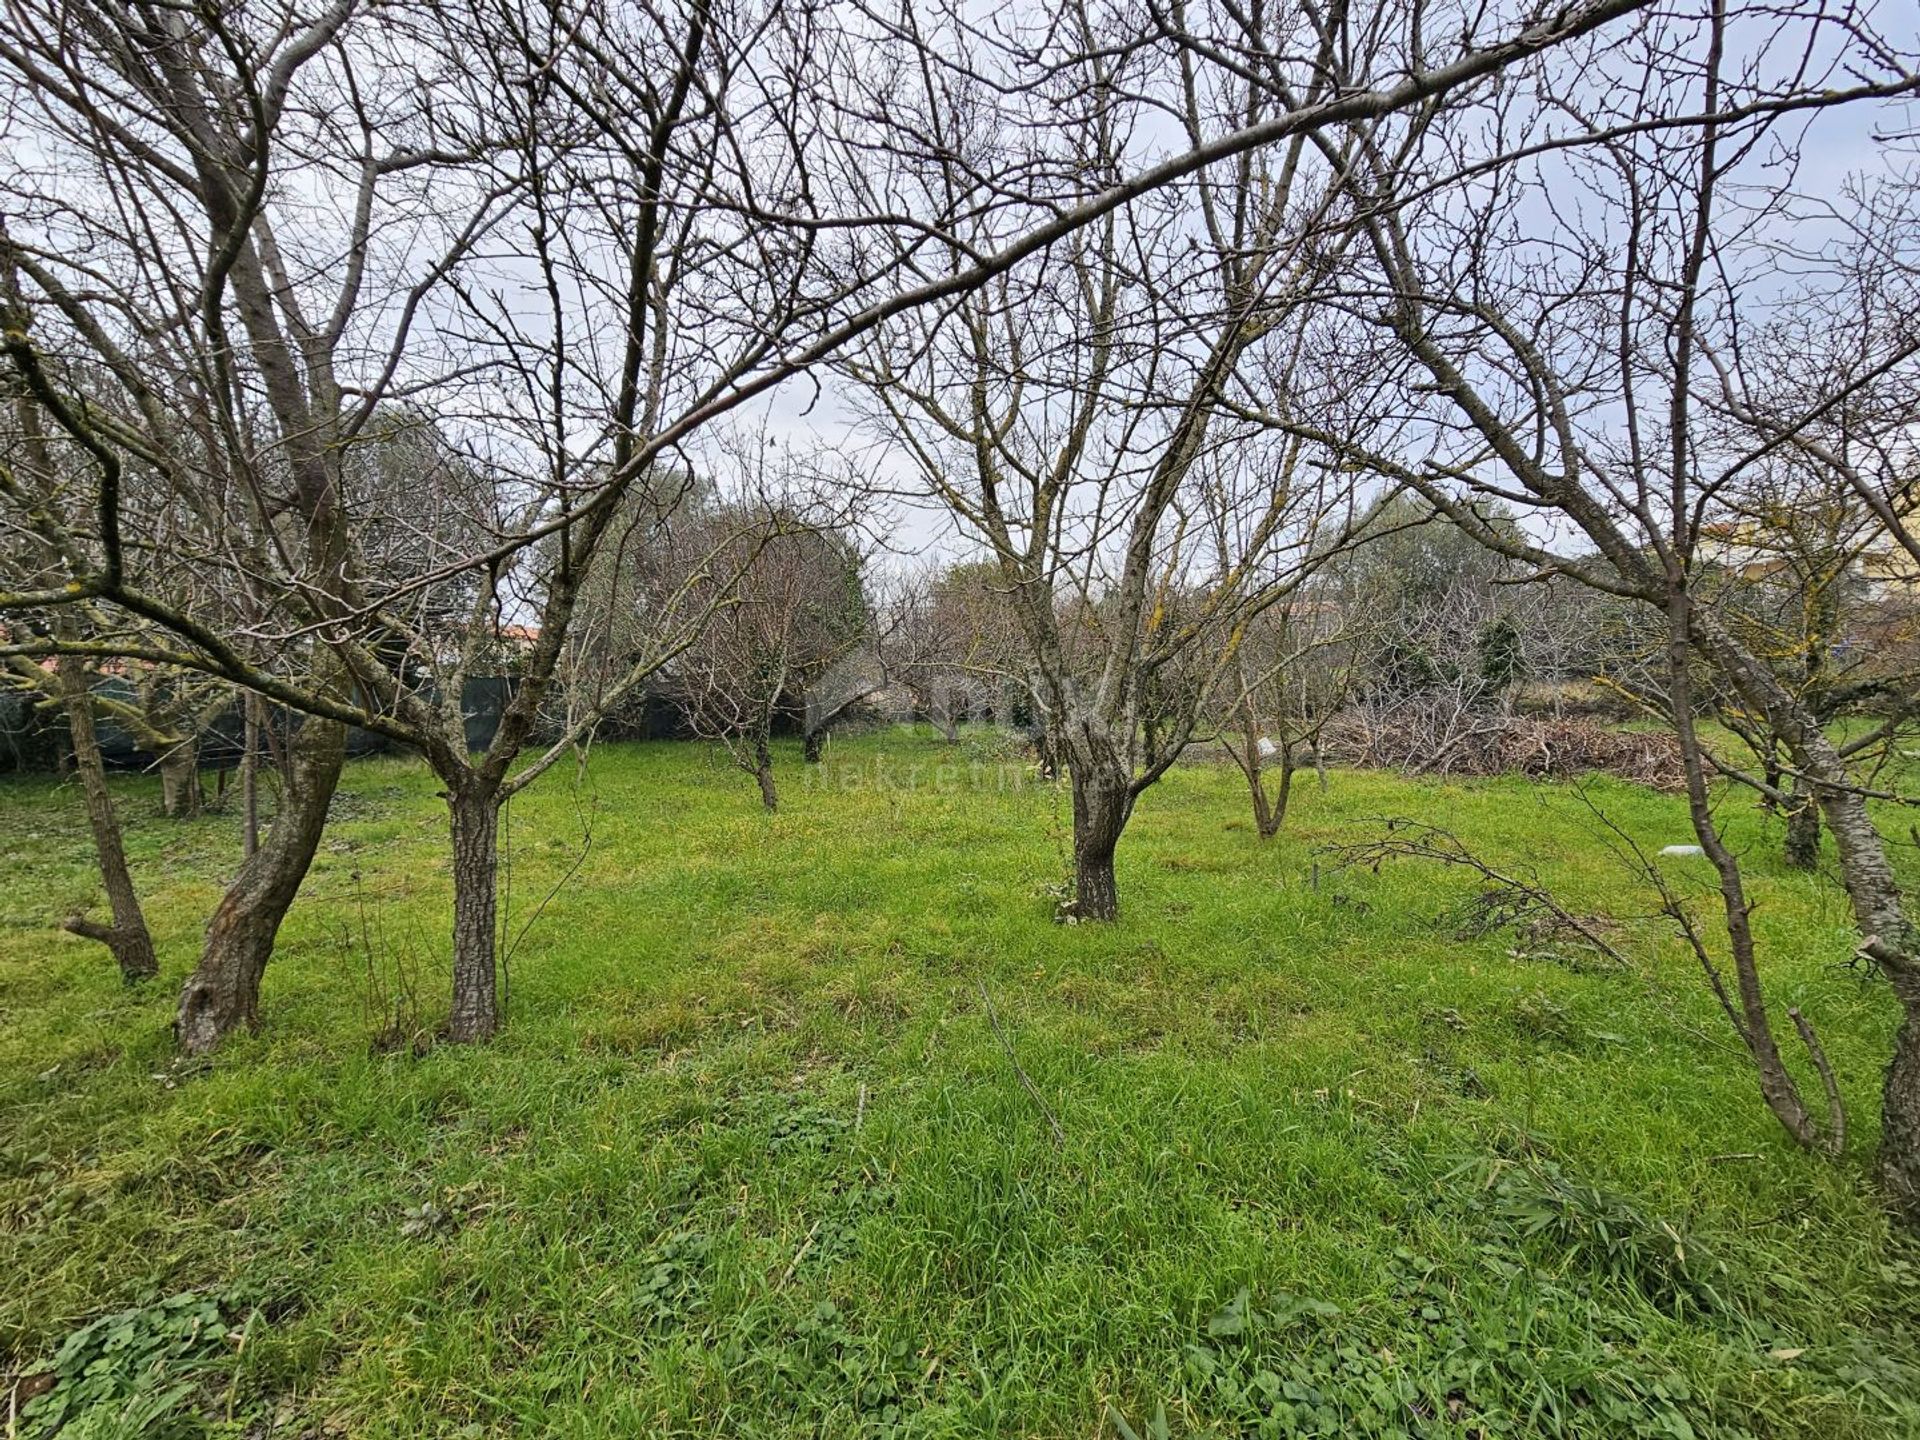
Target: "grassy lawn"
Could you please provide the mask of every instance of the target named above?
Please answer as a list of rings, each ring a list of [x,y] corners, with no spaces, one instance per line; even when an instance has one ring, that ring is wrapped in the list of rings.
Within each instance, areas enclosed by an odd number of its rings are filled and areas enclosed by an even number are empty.
[[[1051,894],[1067,878],[1067,796],[1003,765],[990,736],[951,749],[903,731],[836,744],[824,768],[782,751],[783,811],[764,817],[748,780],[690,745],[602,747],[583,782],[559,770],[511,808],[511,933],[552,895],[511,956],[508,1030],[484,1050],[405,1043],[438,1021],[450,901],[443,810],[419,765],[389,758],[350,765],[337,818],[267,977],[264,1031],[196,1067],[172,1059],[170,1002],[239,845],[235,819],[152,819],[156,785],[128,779],[129,843],[162,954],[162,983],[124,993],[103,950],[52,928],[96,889],[77,792],[42,778],[0,782],[0,1353],[17,1370],[102,1313],[139,1306],[112,1353],[156,1354],[196,1389],[89,1434],[716,1436],[1920,1435],[1920,1264],[1890,1240],[1869,1191],[1879,1078],[1895,1007],[1844,964],[1853,942],[1837,888],[1779,866],[1776,830],[1734,796],[1727,823],[1748,851],[1772,998],[1814,1018],[1847,1087],[1855,1139],[1838,1167],[1789,1148],[1701,980],[1572,790],[1510,781],[1436,785],[1350,772],[1301,786],[1284,836],[1258,843],[1236,772],[1182,768],[1144,798],[1120,850],[1123,920],[1109,927],[1055,925]],[[1315,847],[1364,835],[1387,813],[1446,823],[1494,861],[1530,860],[1573,908],[1615,916],[1631,970],[1510,934],[1461,938],[1473,877],[1412,862],[1338,872]],[[1649,847],[1690,839],[1678,800],[1599,780],[1590,790]],[[1672,861],[1711,917],[1703,861]]]

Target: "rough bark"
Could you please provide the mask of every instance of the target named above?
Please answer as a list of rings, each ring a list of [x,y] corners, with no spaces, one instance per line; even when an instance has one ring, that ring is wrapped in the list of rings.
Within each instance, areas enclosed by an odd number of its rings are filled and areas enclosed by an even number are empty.
[[[806,731],[803,740],[803,758],[808,763],[820,763],[823,758],[824,748],[828,731],[824,727]]]
[[[770,813],[777,811],[778,798],[770,749],[766,738],[763,734],[755,738],[753,754],[754,773],[764,808]]]
[[[1074,824],[1074,873],[1075,893],[1070,914],[1081,920],[1111,921],[1118,917],[1119,907],[1114,853],[1130,812],[1132,800],[1130,778],[1125,771],[1092,753],[1088,746],[1070,761]]]
[[[1785,861],[1792,869],[1811,870],[1818,866],[1821,839],[1821,824],[1819,807],[1809,787],[1804,780],[1796,779],[1786,809]]]
[[[1907,1229],[1920,1232],[1920,940],[1906,914],[1884,840],[1872,823],[1864,797],[1855,791],[1823,786],[1817,789],[1827,830],[1834,837],[1838,867],[1862,936],[1861,952],[1879,964],[1904,1014],[1883,1082],[1881,1139],[1878,1160],[1882,1193],[1890,1209]],[[1805,750],[1816,765],[1844,766],[1824,734],[1819,734]]]
[[[204,811],[204,793],[200,779],[198,738],[190,736],[162,752],[158,764],[162,787],[162,809],[166,817],[180,819],[199,817]]]
[[[260,985],[281,924],[306,875],[321,838],[345,757],[346,726],[310,717],[298,726],[288,744],[280,808],[266,837],[247,858],[210,919],[200,963],[184,984],[177,1007],[176,1038],[188,1053],[209,1052],[234,1030],[257,1026]]]
[[[475,779],[449,792],[454,894],[453,961],[453,994],[447,1029],[447,1038],[460,1043],[480,1043],[492,1037],[499,1028],[496,964],[499,790]]]
[[[157,974],[157,958],[126,860],[121,831],[109,789],[95,727],[89,681],[81,661],[68,656],[58,663],[62,703],[69,724],[74,764],[80,777],[101,876],[111,906],[112,924],[105,927],[76,914],[65,922],[65,929],[107,945],[127,985]]]
[[[1909,1002],[1895,1039],[1893,1055],[1885,1075],[1882,1104],[1882,1136],[1879,1160],[1881,1189],[1893,1213],[1910,1229],[1920,1229],[1920,1005]]]

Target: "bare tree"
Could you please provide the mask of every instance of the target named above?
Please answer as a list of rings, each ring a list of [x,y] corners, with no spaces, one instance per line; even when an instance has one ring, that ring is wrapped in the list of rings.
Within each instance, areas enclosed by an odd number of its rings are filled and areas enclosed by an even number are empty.
[[[1303,464],[1299,445],[1264,446],[1245,425],[1232,434],[1219,413],[1238,373],[1257,356],[1283,370],[1307,343],[1298,319],[1325,254],[1321,247],[1332,191],[1303,139],[1269,155],[1247,157],[1095,227],[939,316],[901,326],[849,362],[848,373],[871,392],[874,418],[897,441],[928,489],[992,555],[1024,642],[1047,740],[1069,769],[1074,809],[1074,917],[1107,920],[1119,913],[1113,854],[1138,796],[1164,773],[1192,738],[1205,695],[1237,646],[1240,625],[1296,588],[1330,552],[1323,530],[1351,509],[1351,487]],[[926,184],[953,186],[962,171],[1034,165],[1061,146],[1083,167],[1118,177],[1139,112],[1146,52],[1098,45],[1090,12],[1077,8],[1066,19],[1077,47],[1044,93],[1046,128],[1012,133],[935,78],[923,102],[943,148]],[[1191,144],[1201,148],[1224,114],[1239,123],[1266,113],[1260,93],[1228,74],[1201,78],[1188,67],[1175,90]],[[946,251],[951,267],[992,242],[991,217]],[[1328,93],[1310,79],[1306,105]]]
[[[1306,762],[1325,774],[1322,742],[1328,727],[1352,700],[1362,674],[1370,614],[1362,607],[1345,602],[1334,585],[1311,585],[1252,621],[1236,648],[1234,667],[1209,702],[1219,740],[1247,782],[1257,837],[1267,841],[1279,833],[1285,823],[1297,770]]]
[[[672,664],[669,685],[696,733],[721,744],[737,765],[756,780],[763,807],[770,813],[779,807],[770,740],[782,715],[804,716],[809,690],[867,639],[868,621],[857,556],[842,536],[789,510],[720,506],[686,530],[699,573],[686,582],[714,614]]]
[[[158,961],[125,854],[122,830],[109,788],[96,726],[93,692],[98,679],[79,655],[65,654],[50,662],[16,655],[7,658],[7,676],[14,688],[45,698],[65,716],[75,768],[80,780],[99,873],[110,904],[111,923],[103,925],[78,912],[66,920],[65,929],[107,945],[126,983],[132,984],[157,974]],[[7,546],[12,567],[30,574],[58,574],[64,537],[46,505],[60,483],[59,465],[39,408],[28,396],[18,395],[12,408],[15,425],[5,435],[16,462],[0,473],[0,487],[10,499],[27,501],[29,519]],[[45,616],[29,614],[26,624],[38,624],[50,634],[73,633],[79,617],[68,609]]]
[[[481,1040],[497,1028],[495,879],[499,809],[597,722],[584,713],[538,757],[520,765],[565,653],[582,583],[626,498],[726,412],[813,367],[891,318],[967,295],[1172,184],[1314,130],[1419,104],[1631,14],[1646,0],[1606,0],[1523,15],[1512,29],[1471,36],[1438,64],[1417,44],[1399,71],[1359,91],[1313,86],[1302,103],[1221,110],[1188,147],[1165,157],[1111,155],[1090,169],[1045,154],[920,185],[933,132],[873,98],[919,73],[1013,100],[1051,58],[1014,45],[961,70],[913,24],[768,1],[674,11],[493,1],[463,10],[287,1],[215,12],[144,7],[111,17],[75,0],[41,0],[9,10],[1,55],[34,138],[5,173],[22,294],[10,304],[5,349],[13,371],[96,476],[64,509],[68,576],[0,593],[9,611],[95,600],[168,632],[164,645],[108,634],[10,643],[12,654],[113,653],[210,672],[311,717],[293,733],[280,818],[214,919],[202,971],[183,998],[181,1036],[195,1046],[248,1019],[271,937],[318,838],[346,724],[417,748],[445,786],[454,862],[452,1037]],[[377,415],[400,399],[429,413],[462,454],[421,487],[447,522],[421,526],[403,578],[382,567],[343,467]],[[205,582],[183,598],[154,590],[129,519],[137,464],[200,525]],[[527,635],[513,694],[485,750],[470,754],[459,696],[509,627]],[[705,612],[679,612],[601,700],[629,694],[697,634]],[[1189,422],[1153,506],[1162,516],[1204,428]],[[1126,34],[1115,53],[1166,53],[1153,35]],[[1223,359],[1243,347],[1223,325],[1214,348]],[[1131,575],[1164,559],[1149,544]]]
[[[928,561],[882,578],[875,608],[875,647],[884,682],[905,692],[917,716],[930,722],[949,744],[958,743],[960,723],[992,714],[1007,724],[1013,719],[1007,692],[1023,683],[1026,672],[1016,621],[1004,601],[997,564],[978,562],[945,563]]]
[[[1919,660],[1913,644],[1920,572],[1908,526],[1920,493],[1920,463],[1912,439],[1911,348],[1920,338],[1913,316],[1920,299],[1912,255],[1902,253],[1899,239],[1916,219],[1911,181],[1849,187],[1851,241],[1834,248],[1755,334],[1704,355],[1715,374],[1699,400],[1721,446],[1753,457],[1715,488],[1713,517],[1702,526],[1702,559],[1714,567],[1715,599],[1743,646],[1772,665],[1780,681],[1822,726],[1849,715],[1869,722],[1840,740],[1841,753],[1859,773],[1878,775],[1912,724]],[[1747,742],[1764,774],[1767,800],[1786,815],[1786,861],[1799,868],[1814,868],[1820,850],[1820,806],[1765,712],[1748,708],[1734,691],[1717,712]],[[1784,258],[1798,270],[1802,258],[1790,248]]]
[[[375,291],[376,229],[399,215],[391,200],[438,157],[408,148],[428,124],[419,94],[387,46],[398,34],[350,28],[351,8],[195,15],[147,8],[120,16],[52,0],[7,12],[4,59],[29,105],[18,113],[51,165],[15,167],[8,184],[24,222],[6,238],[8,265],[19,278],[7,346],[18,384],[57,422],[76,458],[101,476],[94,495],[80,489],[57,511],[79,598],[110,604],[141,624],[138,638],[98,632],[78,640],[95,650],[218,672],[321,712],[294,732],[274,833],[247,860],[210,922],[202,961],[180,999],[179,1036],[193,1050],[254,1019],[259,981],[281,919],[309,865],[339,772],[347,721],[361,719],[341,656],[301,627],[355,594],[341,462],[377,397],[352,393],[342,363],[369,355],[371,311],[398,307],[403,333],[409,287],[392,275]],[[352,200],[342,224],[313,227],[300,191],[345,175]],[[182,584],[181,559],[195,561],[196,576]]]
[[[76,771],[80,778],[101,876],[111,909],[112,921],[104,926],[77,913],[65,920],[65,929],[107,945],[128,985],[157,975],[158,960],[125,856],[122,834],[108,785],[95,725],[91,675],[78,656],[62,656],[55,664],[54,688],[68,724]]]
[[[1602,55],[1581,74],[1542,70],[1533,82],[1479,108],[1434,107],[1416,122],[1366,126],[1352,173],[1366,242],[1344,287],[1374,382],[1331,411],[1342,433],[1276,416],[1280,428],[1332,445],[1347,459],[1410,486],[1482,543],[1534,568],[1630,600],[1658,618],[1664,637],[1664,706],[1681,748],[1693,829],[1717,874],[1731,992],[1707,971],[1751,1057],[1764,1100],[1795,1140],[1830,1150],[1841,1142],[1838,1092],[1806,1017],[1794,1016],[1828,1103],[1808,1106],[1773,1034],[1742,870],[1715,821],[1709,780],[1738,770],[1710,752],[1696,721],[1698,666],[1762,714],[1812,788],[1831,833],[1865,953],[1882,968],[1904,1013],[1883,1095],[1881,1173],[1890,1205],[1920,1219],[1920,949],[1880,832],[1842,746],[1695,581],[1706,567],[1702,535],[1766,447],[1729,445],[1701,402],[1736,361],[1749,318],[1778,277],[1765,243],[1791,213],[1803,176],[1767,169],[1768,145],[1794,115],[1916,90],[1915,62],[1883,38],[1853,31],[1833,50],[1820,8],[1770,15],[1782,48],[1741,55],[1730,48],[1730,7],[1717,0],[1697,14],[1673,14],[1649,28],[1650,49],[1630,57]],[[1456,139],[1484,124],[1530,135],[1524,157],[1470,194],[1447,187],[1461,173]],[[1631,98],[1610,98],[1602,77],[1627,60],[1642,77]],[[1587,199],[1579,225],[1557,211],[1554,196],[1570,183]],[[1514,505],[1526,519],[1518,531],[1490,523],[1490,504]],[[1903,342],[1879,351],[1880,365],[1903,363],[1914,351]],[[1803,410],[1782,428],[1799,435],[1811,413]],[[1559,134],[1553,116],[1580,116]]]

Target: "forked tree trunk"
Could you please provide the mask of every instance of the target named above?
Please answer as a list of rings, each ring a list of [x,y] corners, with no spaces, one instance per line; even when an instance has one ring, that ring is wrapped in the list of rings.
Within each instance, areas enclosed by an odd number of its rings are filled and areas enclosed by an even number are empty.
[[[1082,920],[1111,921],[1118,917],[1119,907],[1115,866],[1116,847],[1130,813],[1132,798],[1129,774],[1122,768],[1095,758],[1090,754],[1077,754],[1069,764],[1073,799],[1075,890],[1072,914]]]
[[[66,656],[57,663],[62,702],[69,724],[75,768],[79,773],[102,881],[111,906],[112,924],[106,927],[76,914],[65,921],[65,929],[106,945],[119,967],[124,983],[132,984],[157,974],[157,959],[126,861],[121,831],[112,800],[99,747],[87,674],[80,660]]]
[[[1882,1193],[1891,1210],[1908,1229],[1920,1232],[1920,934],[1906,913],[1904,892],[1892,865],[1886,843],[1868,811],[1866,799],[1850,780],[1845,759],[1818,723],[1764,665],[1734,641],[1710,610],[1701,612],[1697,628],[1707,650],[1748,702],[1767,715],[1787,747],[1795,768],[1805,775],[1834,844],[1838,870],[1861,940],[1860,951],[1879,965],[1904,1013],[1883,1085],[1879,1164]]]
[[[1691,684],[1692,608],[1684,591],[1676,589],[1669,600],[1668,697],[1685,775],[1690,818],[1697,839],[1719,875],[1723,917],[1735,982],[1735,993],[1729,996],[1715,964],[1688,924],[1687,933],[1720,1004],[1752,1058],[1764,1102],[1796,1142],[1837,1156],[1845,1144],[1845,1119],[1840,1096],[1809,1023],[1790,1009],[1800,1034],[1817,1066],[1828,1099],[1828,1122],[1824,1128],[1807,1105],[1780,1052],[1760,978],[1747,898],[1738,860],[1726,846],[1714,818],[1695,722]],[[1680,919],[1685,913],[1675,907],[1668,912]]]
[[[260,985],[282,922],[307,873],[319,844],[344,762],[347,729],[342,723],[307,717],[289,740],[280,808],[266,837],[245,861],[209,921],[201,961],[183,987],[177,1009],[176,1038],[188,1053],[211,1052],[228,1033],[257,1025]]]
[[[1791,868],[1811,871],[1818,865],[1822,827],[1819,808],[1811,789],[1804,780],[1796,779],[1787,805],[1784,859]]]
[[[1257,761],[1249,778],[1252,791],[1257,831],[1262,841],[1271,841],[1283,827],[1289,806],[1295,773],[1290,747],[1282,747],[1277,784],[1270,795],[1266,786],[1266,771]]]
[[[449,790],[454,896],[452,1003],[446,1033],[456,1043],[478,1043],[490,1039],[499,1029],[496,964],[499,788],[474,780]]]
[[[1270,794],[1266,785],[1267,771],[1259,748],[1261,738],[1254,726],[1245,726],[1242,731],[1243,748],[1237,750],[1230,742],[1226,747],[1241,769],[1248,783],[1258,838],[1264,841],[1271,840],[1283,826],[1290,800],[1295,770],[1292,744],[1286,742],[1279,747],[1280,768],[1277,788]]]
[[[197,818],[204,810],[204,795],[200,780],[198,738],[191,736],[162,752],[158,764],[162,784],[163,812],[168,818]]]

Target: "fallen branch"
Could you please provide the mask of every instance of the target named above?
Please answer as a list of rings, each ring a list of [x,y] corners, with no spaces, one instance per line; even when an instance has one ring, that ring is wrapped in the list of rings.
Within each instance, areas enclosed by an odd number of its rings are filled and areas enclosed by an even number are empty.
[[[1388,858],[1418,858],[1470,869],[1487,881],[1482,903],[1506,925],[1518,925],[1538,915],[1549,917],[1555,927],[1572,933],[1619,966],[1629,967],[1629,959],[1599,933],[1594,923],[1565,908],[1529,870],[1525,875],[1499,870],[1475,854],[1454,833],[1430,824],[1398,817],[1385,818],[1386,834],[1366,842],[1322,847],[1322,852],[1334,856],[1340,868],[1364,866],[1376,870]]]
[[[979,980],[978,986],[992,1031],[1001,1045],[1016,1076],[1049,1125],[1057,1148],[1064,1148],[1066,1136],[1062,1125],[1018,1060],[1013,1048],[1000,1023],[984,982]]]

